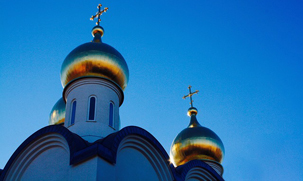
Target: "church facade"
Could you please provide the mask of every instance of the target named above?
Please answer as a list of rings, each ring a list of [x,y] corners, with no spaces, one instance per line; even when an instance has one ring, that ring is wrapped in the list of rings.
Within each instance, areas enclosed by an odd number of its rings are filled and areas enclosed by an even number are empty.
[[[85,180],[154,181],[158,180],[165,181],[198,180],[223,180],[223,168],[221,164],[224,156],[224,147],[222,141],[213,131],[200,125],[196,117],[198,111],[192,105],[187,112],[190,118],[189,126],[178,134],[172,144],[169,155],[153,135],[142,128],[134,126],[130,126],[120,129],[119,107],[123,104],[124,96],[123,90],[127,87],[129,71],[126,62],[121,54],[114,48],[102,42],[103,29],[99,24],[101,15],[107,8],[102,9],[99,4],[99,12],[91,19],[98,18],[97,25],[92,29],[93,41],[80,45],[69,53],[62,64],[61,73],[61,82],[63,86],[63,95],[51,110],[49,125],[35,132],[20,145],[0,172],[0,180]],[[190,91],[189,98],[195,93]]]

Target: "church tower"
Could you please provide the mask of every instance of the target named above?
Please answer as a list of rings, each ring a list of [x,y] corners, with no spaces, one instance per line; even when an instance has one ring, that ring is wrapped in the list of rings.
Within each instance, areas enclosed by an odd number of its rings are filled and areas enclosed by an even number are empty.
[[[96,25],[92,30],[93,39],[92,42],[84,43],[73,50],[68,54],[63,63],[61,69],[61,82],[64,89],[63,92],[63,99],[66,104],[64,110],[60,112],[65,112],[64,125],[66,127],[71,131],[79,135],[87,141],[92,142],[119,130],[120,129],[119,108],[122,105],[124,97],[123,91],[127,85],[129,73],[128,67],[122,55],[114,48],[107,44],[103,43],[101,38],[104,33],[104,29],[99,24],[101,20],[100,16],[109,9],[107,8],[101,9],[101,3],[97,6],[99,10],[96,15],[92,16],[91,19],[98,18]],[[52,124],[62,123],[64,121],[54,120],[49,122]],[[62,110],[62,106],[63,102],[57,104],[58,110]],[[54,114],[52,110],[51,116]]]

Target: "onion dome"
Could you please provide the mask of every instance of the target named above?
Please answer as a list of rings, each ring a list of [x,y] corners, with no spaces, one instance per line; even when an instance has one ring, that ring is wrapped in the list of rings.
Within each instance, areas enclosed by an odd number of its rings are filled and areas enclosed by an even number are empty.
[[[101,26],[97,25],[92,30],[92,34],[94,38],[92,42],[85,43],[72,50],[65,59],[62,65],[61,70],[61,82],[63,87],[74,80],[85,77],[99,77],[108,79],[119,85],[123,91],[126,87],[128,82],[129,72],[128,67],[122,55],[114,48],[102,42],[101,38],[103,35],[104,30]]]
[[[63,99],[64,98],[60,98],[53,107],[50,113],[49,120],[49,125],[63,124],[65,120],[66,103],[65,102]]]
[[[199,160],[212,161],[220,163],[222,162],[224,155],[224,147],[222,142],[218,136],[211,130],[207,128],[200,125],[196,118],[198,112],[196,108],[190,107],[188,111],[188,115],[190,116],[190,123],[187,128],[181,131],[174,140],[171,146],[170,155],[170,159],[172,163],[173,163],[175,167],[182,165],[192,160]]]

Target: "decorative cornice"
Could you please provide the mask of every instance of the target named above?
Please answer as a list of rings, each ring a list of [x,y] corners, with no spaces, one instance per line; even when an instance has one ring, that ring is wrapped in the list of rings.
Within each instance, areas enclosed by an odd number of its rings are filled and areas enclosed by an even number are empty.
[[[92,84],[101,85],[106,87],[112,90],[118,95],[119,99],[119,106],[121,106],[124,100],[124,94],[122,90],[119,85],[118,85],[114,82],[108,79],[100,77],[95,77],[87,76],[85,77],[81,77],[74,80],[68,83],[65,87],[62,94],[64,100],[66,103],[66,99],[69,93],[74,89],[80,86]]]

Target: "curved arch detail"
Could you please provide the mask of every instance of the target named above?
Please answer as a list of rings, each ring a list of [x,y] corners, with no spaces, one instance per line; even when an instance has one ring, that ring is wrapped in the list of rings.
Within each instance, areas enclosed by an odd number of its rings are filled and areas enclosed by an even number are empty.
[[[18,170],[22,172],[34,158],[44,151],[44,150],[49,148],[60,147],[66,150],[70,155],[70,163],[73,158],[72,157],[76,151],[80,150],[86,147],[87,143],[83,139],[77,135],[72,133],[66,128],[60,125],[52,125],[42,128],[34,133],[23,142],[17,149],[10,158],[3,170],[0,176],[0,180],[3,180],[6,176],[11,167],[14,167],[14,163],[16,160],[20,161],[24,164],[19,166]],[[23,156],[23,160],[19,160],[17,159],[22,159]]]
[[[69,154],[69,150],[68,145],[63,136],[57,133],[52,133],[54,134],[49,134],[44,136],[40,138],[23,150],[23,152],[19,155],[10,169],[7,176],[6,175],[6,179],[11,180],[21,180],[24,173],[32,162],[42,153],[46,151],[47,150],[54,148],[60,148],[62,149]]]
[[[215,178],[204,169],[203,169],[200,167],[195,167],[191,169],[190,169],[186,176],[185,180],[188,181],[186,180],[190,180],[192,179],[204,181],[215,180]]]
[[[166,181],[173,180],[173,176],[169,168],[169,166],[164,158],[148,141],[141,137],[137,135],[127,135],[120,143],[117,152],[118,153],[125,149],[129,149],[130,148],[138,151],[148,160],[152,167],[155,171],[159,180],[160,181]]]
[[[193,160],[189,162],[176,168],[177,172],[180,173],[181,180],[185,180],[187,176],[187,175],[190,171],[192,169],[196,167],[199,167],[203,169],[208,171],[216,180],[220,181],[224,181],[224,180],[214,169],[204,162],[200,160]]]

